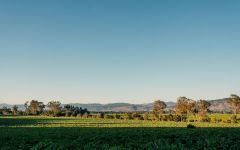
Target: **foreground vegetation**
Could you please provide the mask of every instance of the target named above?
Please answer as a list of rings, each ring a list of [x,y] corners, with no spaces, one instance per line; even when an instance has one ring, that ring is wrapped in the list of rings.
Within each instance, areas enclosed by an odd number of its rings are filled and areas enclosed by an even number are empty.
[[[76,117],[72,117],[68,118],[64,117],[53,117],[26,116],[22,117],[0,117],[0,145],[1,149],[71,149],[200,149],[239,149],[238,143],[240,142],[240,123],[217,123],[195,122],[191,123],[197,128],[186,128],[188,124],[187,122],[159,121],[130,120],[114,119],[83,119]]]
[[[182,122],[168,121],[146,120],[135,120],[115,119],[93,118],[88,118],[68,117],[70,118],[62,117],[52,117],[30,116],[7,117],[5,117],[7,116],[3,117],[0,117],[0,128],[7,127],[15,127],[13,128],[20,127],[106,127],[111,127],[109,128],[116,127],[187,127],[188,124],[191,124],[197,127],[219,127],[217,128],[224,127],[240,127],[240,123],[234,123],[220,122],[216,123],[202,122]],[[222,118],[223,116],[219,113],[217,117],[216,114],[213,115],[216,117]],[[224,116],[227,118],[227,115]]]

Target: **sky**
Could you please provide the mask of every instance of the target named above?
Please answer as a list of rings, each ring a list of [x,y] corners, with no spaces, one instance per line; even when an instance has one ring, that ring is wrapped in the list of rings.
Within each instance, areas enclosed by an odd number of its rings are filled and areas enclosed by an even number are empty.
[[[39,1],[27,0],[0,0],[0,103],[21,104],[28,100],[36,99],[45,102],[52,100],[57,100],[63,103],[110,103],[117,102],[140,103],[148,103],[158,99],[165,101],[176,101],[177,97],[184,96],[194,99],[214,99],[227,97],[232,93],[240,95],[240,68],[240,1],[234,0],[203,0],[199,1],[187,0],[100,0],[43,0]]]

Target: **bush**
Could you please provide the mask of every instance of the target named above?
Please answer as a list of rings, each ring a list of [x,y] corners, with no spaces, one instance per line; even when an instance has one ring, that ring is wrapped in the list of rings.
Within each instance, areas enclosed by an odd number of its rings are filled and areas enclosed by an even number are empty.
[[[148,113],[144,113],[143,116],[144,121],[145,120],[149,120],[149,114]]]
[[[118,114],[115,114],[114,117],[116,119],[120,119],[122,117]]]
[[[134,113],[132,114],[132,118],[138,120],[143,120],[141,115],[140,114],[136,112],[137,113]]]
[[[187,128],[196,128],[194,125],[190,124],[189,125],[188,123]]]
[[[199,121],[202,122],[210,122],[211,121],[211,117],[210,119],[207,115],[203,115],[205,116],[200,116]]]
[[[129,120],[134,118],[132,118],[132,113],[125,113],[123,117],[125,120]]]
[[[226,118],[222,118],[221,121],[222,119],[222,123],[231,123],[231,120]]]
[[[171,114],[167,115],[165,115],[167,119],[167,121],[174,121],[174,116]]]
[[[66,112],[65,116],[68,117],[72,116],[71,115],[71,112]]]
[[[88,118],[89,115],[86,111],[82,116],[82,118]]]
[[[93,114],[92,113],[91,118],[98,118],[98,114]]]
[[[71,115],[72,117],[76,117],[77,115],[76,111],[75,113],[74,111]]]
[[[175,122],[180,122],[181,120],[181,116],[179,115],[175,115],[174,114],[173,119]]]
[[[153,118],[154,120],[158,120],[159,122],[160,118],[160,117],[158,113],[153,113]]]
[[[112,115],[106,114],[104,116],[105,119],[113,119],[114,117]]]
[[[97,118],[104,118],[104,113],[99,113],[97,116]]]
[[[210,120],[210,122],[215,123],[217,123],[219,121],[215,118],[217,117],[211,117]]]
[[[237,123],[237,116],[236,115],[233,115],[230,117],[231,123]]]
[[[160,119],[161,117],[161,121],[168,121],[168,117],[167,116],[169,115],[161,115]]]

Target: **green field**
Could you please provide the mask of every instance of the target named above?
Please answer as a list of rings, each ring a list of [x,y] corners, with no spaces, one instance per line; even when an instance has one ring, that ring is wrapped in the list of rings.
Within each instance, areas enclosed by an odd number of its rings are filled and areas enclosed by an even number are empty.
[[[188,123],[184,122],[156,121],[132,120],[110,119],[91,119],[71,118],[35,117],[31,117],[0,117],[0,143],[1,149],[10,149],[8,150],[17,149],[200,149],[240,149],[239,142],[240,144],[240,123],[190,123],[198,127],[193,129],[187,128],[186,127]]]

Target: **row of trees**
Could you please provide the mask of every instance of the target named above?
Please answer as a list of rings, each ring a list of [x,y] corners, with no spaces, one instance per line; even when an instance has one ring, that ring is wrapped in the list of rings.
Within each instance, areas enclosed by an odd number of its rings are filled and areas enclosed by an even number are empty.
[[[184,97],[179,97],[178,99],[174,110],[175,114],[180,116],[182,121],[184,119],[182,118],[187,118],[190,116],[188,115],[192,115],[198,120],[205,120],[203,119],[207,118],[207,112],[209,112],[209,108],[211,104],[207,101],[205,100],[197,100],[197,101]],[[240,111],[240,97],[237,95],[232,94],[227,100],[227,103],[229,107],[234,115],[233,118],[236,118],[237,113],[239,113]],[[158,100],[154,102],[153,109],[153,113],[155,117],[156,118],[160,118],[164,112],[167,106],[165,102],[160,100]]]
[[[24,103],[25,108],[25,111],[19,111],[17,106],[15,104],[12,109],[5,107],[4,106],[1,110],[0,108],[0,114],[6,115],[10,114],[15,115],[39,115],[58,116],[66,116],[68,117],[73,116],[77,117],[75,116],[83,117],[81,116],[85,115],[89,114],[89,112],[86,108],[84,109],[80,107],[76,107],[71,105],[64,105],[64,107],[62,107],[61,103],[58,101],[51,101],[46,105],[42,102],[40,102],[36,100],[33,100],[29,102],[28,101]]]
[[[207,112],[210,105],[210,103],[205,100],[200,100],[196,101],[185,97],[179,97],[176,104],[174,112],[181,117],[181,120],[183,120],[183,116],[184,117],[188,118],[189,115],[194,115],[195,117],[197,116],[202,117],[197,120],[199,120],[205,117]],[[153,109],[153,113],[155,117],[156,118],[160,118],[164,112],[165,108],[167,107],[166,103],[160,100],[158,100],[154,102]]]
[[[75,107],[70,105],[66,105],[62,107],[61,103],[58,101],[51,101],[46,105],[42,102],[35,100],[29,102],[27,101],[24,105],[25,107],[25,111],[19,111],[17,106],[15,105],[11,108],[4,107],[0,110],[0,114],[7,115],[7,114],[20,115],[39,115],[60,116],[80,116],[80,117],[89,115],[89,111],[80,107]],[[187,120],[190,116],[194,116],[195,120],[201,121],[207,118],[207,114],[209,111],[210,103],[205,100],[194,100],[184,97],[178,97],[176,105],[171,114],[176,118],[173,120]],[[155,119],[160,120],[165,120],[166,115],[163,116],[167,107],[166,103],[160,100],[154,101],[152,113]],[[103,113],[99,113],[99,118],[115,118],[128,119],[135,118],[142,119],[147,118],[149,113],[140,114],[138,111],[134,113],[125,113],[123,117],[119,117],[119,115],[113,116]],[[240,112],[240,97],[237,95],[230,95],[227,101],[229,107],[235,116]],[[169,118],[173,118],[170,115]],[[89,116],[94,116],[93,114]]]
[[[12,108],[13,109],[8,108],[4,106],[3,108],[0,108],[0,114],[6,115],[10,114],[17,115],[19,114],[18,108],[15,104]]]

